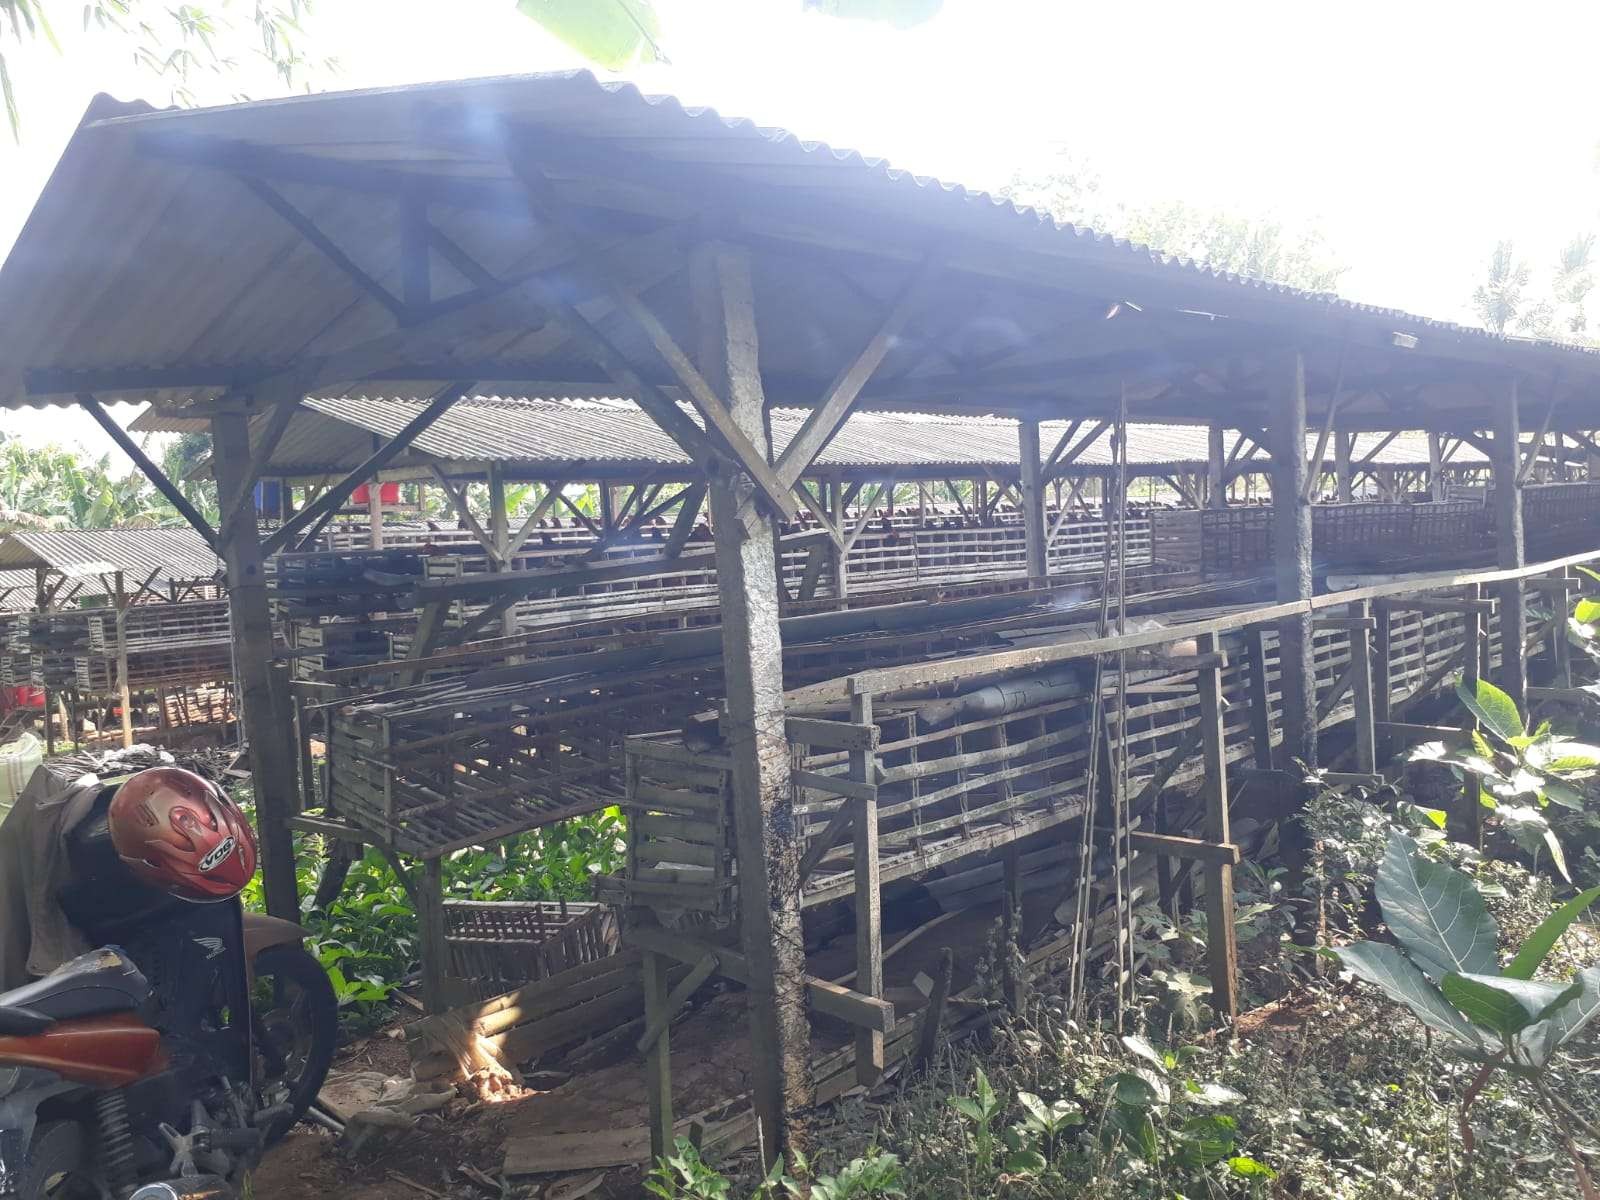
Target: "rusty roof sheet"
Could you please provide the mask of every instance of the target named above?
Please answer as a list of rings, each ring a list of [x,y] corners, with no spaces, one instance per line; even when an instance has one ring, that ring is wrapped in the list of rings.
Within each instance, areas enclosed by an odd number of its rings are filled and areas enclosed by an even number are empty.
[[[138,529],[16,531],[0,539],[0,568],[32,570],[43,566],[67,576],[94,576],[122,571],[130,591],[143,581],[183,581],[209,579],[221,572],[222,564],[199,533],[187,526]]]

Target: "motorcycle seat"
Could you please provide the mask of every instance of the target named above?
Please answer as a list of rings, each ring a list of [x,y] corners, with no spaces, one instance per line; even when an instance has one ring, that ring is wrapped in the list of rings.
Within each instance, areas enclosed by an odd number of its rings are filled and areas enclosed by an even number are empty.
[[[51,974],[19,988],[0,994],[0,1036],[21,1036],[40,1032],[58,1021],[131,1011],[140,1007],[149,995],[149,985],[140,970],[120,949],[107,946],[72,960]]]

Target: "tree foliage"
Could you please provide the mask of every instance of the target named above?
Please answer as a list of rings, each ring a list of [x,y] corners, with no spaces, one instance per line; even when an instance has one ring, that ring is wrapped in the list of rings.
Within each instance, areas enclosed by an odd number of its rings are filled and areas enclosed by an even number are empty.
[[[182,522],[178,513],[135,469],[119,475],[112,470],[109,454],[93,459],[74,450],[53,446],[32,449],[16,438],[0,436],[0,512],[14,514],[10,523],[72,528],[149,527]]]
[[[609,70],[622,70],[637,63],[668,62],[663,46],[661,23],[652,0],[518,0],[518,11],[543,26],[549,32],[590,61]],[[897,28],[907,28],[931,19],[942,8],[943,0],[800,0],[803,9],[834,17],[885,23]]]
[[[1495,333],[1550,338],[1592,344],[1600,343],[1600,330],[1593,325],[1586,305],[1595,286],[1595,234],[1579,234],[1562,246],[1546,280],[1534,287],[1535,271],[1528,261],[1518,256],[1512,240],[1499,241],[1491,254],[1485,280],[1472,292],[1473,309],[1485,328]]]
[[[241,65],[228,48],[242,43],[251,47],[250,53],[268,63],[286,88],[296,86],[312,68],[334,68],[334,59],[314,60],[302,51],[302,19],[312,11],[312,0],[248,0],[249,22],[236,22],[228,12],[230,0],[222,0],[221,6],[161,3],[156,0],[93,0],[73,8],[58,0],[0,0],[0,93],[14,137],[21,138],[21,108],[6,61],[11,42],[22,46],[42,40],[58,52],[62,51],[51,18],[79,9],[85,32],[118,33],[133,39],[133,61],[168,83],[171,103],[188,106],[197,102],[192,87],[203,74],[226,75]],[[234,99],[248,98],[235,92]]]
[[[1295,229],[1270,216],[1250,216],[1202,207],[1178,200],[1139,204],[1111,196],[1098,170],[1084,160],[1068,157],[1053,171],[1040,177],[1018,173],[1000,193],[1008,198],[1046,213],[1061,222],[1088,227],[1137,242],[1170,256],[1198,261],[1213,268],[1320,292],[1333,292],[1346,268],[1328,246],[1322,233],[1314,227]]]

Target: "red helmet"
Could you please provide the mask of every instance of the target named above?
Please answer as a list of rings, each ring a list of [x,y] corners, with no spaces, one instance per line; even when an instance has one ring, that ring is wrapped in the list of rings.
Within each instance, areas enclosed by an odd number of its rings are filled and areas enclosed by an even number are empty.
[[[108,822],[113,845],[122,860],[141,881],[182,899],[199,902],[223,901],[236,896],[252,878],[256,865],[257,848],[250,825],[241,811],[222,791],[194,773],[174,767],[159,767],[138,772],[117,790],[109,805]]]

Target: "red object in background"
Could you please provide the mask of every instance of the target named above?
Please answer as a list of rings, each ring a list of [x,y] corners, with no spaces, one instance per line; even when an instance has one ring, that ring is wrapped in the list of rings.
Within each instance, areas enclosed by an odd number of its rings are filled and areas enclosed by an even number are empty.
[[[30,687],[12,687],[3,689],[3,704],[6,709],[24,708],[33,709],[44,709],[45,693],[43,689]]]
[[[380,486],[380,501],[385,505],[396,505],[400,503],[400,482],[382,482]],[[369,484],[362,484],[353,490],[351,497],[351,503],[358,506],[366,506],[370,500]]]

